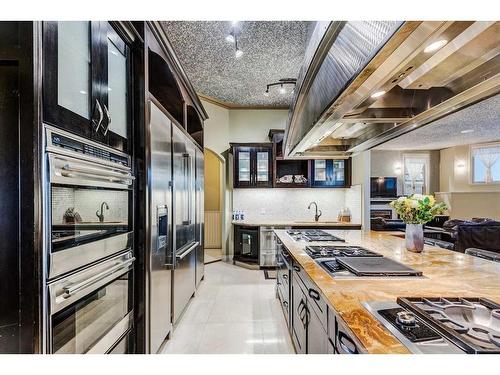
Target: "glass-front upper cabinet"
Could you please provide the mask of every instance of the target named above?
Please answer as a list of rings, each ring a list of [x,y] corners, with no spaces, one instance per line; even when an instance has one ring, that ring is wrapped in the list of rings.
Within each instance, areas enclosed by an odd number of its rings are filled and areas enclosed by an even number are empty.
[[[311,161],[311,185],[314,187],[350,187],[350,159],[344,160],[315,159]]]
[[[242,144],[237,145],[233,145],[234,165],[234,187],[240,188],[245,187],[272,187],[272,146],[263,145],[261,146],[249,146]]]
[[[64,21],[60,22],[43,22],[43,115],[44,121],[82,136],[97,141],[126,152],[128,151],[129,126],[128,103],[128,70],[129,52],[128,47],[108,22]]]

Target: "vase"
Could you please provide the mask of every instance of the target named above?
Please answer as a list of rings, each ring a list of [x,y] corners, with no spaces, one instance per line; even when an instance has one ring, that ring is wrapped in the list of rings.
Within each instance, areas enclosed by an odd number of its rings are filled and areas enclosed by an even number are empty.
[[[424,244],[423,229],[423,224],[406,224],[405,240],[406,244],[406,249],[412,252],[419,253],[423,251]]]

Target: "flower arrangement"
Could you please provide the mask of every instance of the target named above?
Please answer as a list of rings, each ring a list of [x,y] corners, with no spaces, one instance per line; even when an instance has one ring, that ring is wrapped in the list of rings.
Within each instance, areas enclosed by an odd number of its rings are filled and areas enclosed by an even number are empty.
[[[431,195],[414,194],[408,197],[401,197],[389,204],[395,209],[397,213],[404,222],[408,224],[424,224],[432,220],[435,216],[444,212],[448,208],[444,202],[436,203],[435,198]]]

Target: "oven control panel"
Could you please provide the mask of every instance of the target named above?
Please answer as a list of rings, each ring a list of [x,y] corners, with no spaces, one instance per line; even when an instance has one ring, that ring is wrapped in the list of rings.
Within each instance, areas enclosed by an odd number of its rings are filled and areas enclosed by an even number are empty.
[[[60,134],[51,131],[50,135],[52,146],[60,147],[71,151],[81,153],[93,157],[116,163],[126,166],[129,166],[129,158],[125,156],[114,153],[107,150],[79,140]]]

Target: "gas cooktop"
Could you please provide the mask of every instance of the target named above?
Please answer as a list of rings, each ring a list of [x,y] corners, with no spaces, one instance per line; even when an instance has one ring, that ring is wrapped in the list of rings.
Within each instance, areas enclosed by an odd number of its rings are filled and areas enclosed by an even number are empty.
[[[296,241],[310,242],[323,241],[337,241],[344,242],[344,240],[336,236],[330,234],[322,230],[316,229],[291,229],[286,232]]]
[[[411,351],[415,353],[500,353],[500,305],[484,298],[436,297],[429,298],[412,297],[408,298],[398,298],[396,302],[366,302],[364,306]]]
[[[381,257],[382,255],[378,254],[367,249],[359,246],[345,245],[323,245],[319,246],[306,246],[305,251],[314,259],[318,258],[335,257]]]

